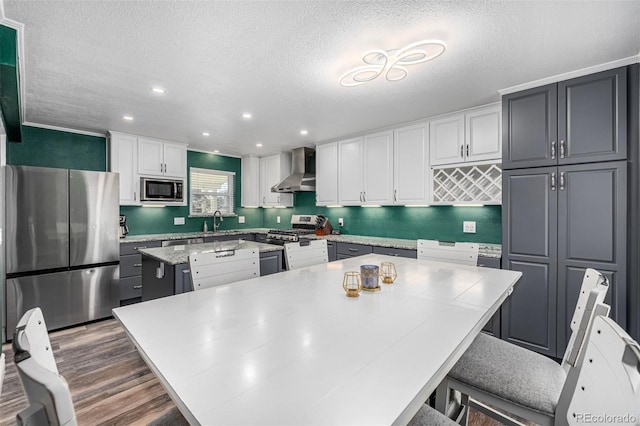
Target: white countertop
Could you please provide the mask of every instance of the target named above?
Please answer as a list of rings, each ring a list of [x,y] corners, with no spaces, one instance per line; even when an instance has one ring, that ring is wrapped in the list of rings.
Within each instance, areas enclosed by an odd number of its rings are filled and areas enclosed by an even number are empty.
[[[298,425],[360,424],[365,425],[407,423],[506,298],[521,274],[517,272],[379,255],[367,255],[354,258],[276,274],[114,309],[114,313],[144,358],[188,420],[205,425],[223,424]],[[344,271],[357,270],[361,264],[378,264],[383,261],[394,261],[399,272],[396,282],[374,293],[362,292],[359,298],[347,298],[342,288]]]

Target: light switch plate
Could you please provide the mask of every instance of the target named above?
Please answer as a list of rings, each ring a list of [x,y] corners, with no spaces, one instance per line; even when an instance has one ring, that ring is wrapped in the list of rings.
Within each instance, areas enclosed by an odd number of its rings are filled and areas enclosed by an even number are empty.
[[[185,223],[185,218],[183,217],[174,217],[174,225],[184,225]]]
[[[239,216],[238,219],[238,223],[242,224],[245,223],[245,216]]]
[[[278,216],[277,215],[276,220],[278,224],[281,223],[281,218],[282,217]]]
[[[463,232],[466,233],[476,233],[476,222],[474,221],[464,221],[463,224]]]
[[[342,226],[340,227],[344,226],[344,219],[342,218],[338,218],[338,222],[339,226]]]

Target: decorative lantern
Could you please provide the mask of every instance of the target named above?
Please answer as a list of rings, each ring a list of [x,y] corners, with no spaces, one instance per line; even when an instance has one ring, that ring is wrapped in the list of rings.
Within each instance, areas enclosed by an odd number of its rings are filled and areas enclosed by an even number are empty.
[[[343,287],[348,297],[358,297],[360,292],[362,288],[361,278],[359,272],[350,271],[344,274],[343,283]]]
[[[397,276],[396,269],[394,263],[390,262],[382,262],[380,266],[380,276],[383,283],[388,284],[392,284],[395,280]]]

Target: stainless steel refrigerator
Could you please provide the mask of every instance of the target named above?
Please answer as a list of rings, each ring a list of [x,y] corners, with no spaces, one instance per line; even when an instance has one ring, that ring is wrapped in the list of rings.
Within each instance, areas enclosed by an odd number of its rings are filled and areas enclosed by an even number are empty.
[[[47,326],[51,330],[110,316],[119,299],[119,174],[110,173],[24,166],[6,166],[5,185],[6,208],[5,215],[6,331],[9,339],[22,315],[31,308],[38,306],[42,309]]]

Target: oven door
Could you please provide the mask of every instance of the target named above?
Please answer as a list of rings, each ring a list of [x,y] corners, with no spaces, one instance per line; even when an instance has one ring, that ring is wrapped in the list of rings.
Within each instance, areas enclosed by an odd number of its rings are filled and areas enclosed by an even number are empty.
[[[155,201],[178,202],[183,202],[183,181],[177,180],[167,180],[147,178],[141,178],[141,195],[142,193],[141,201]]]

